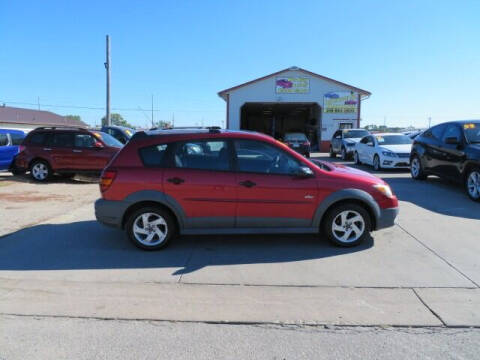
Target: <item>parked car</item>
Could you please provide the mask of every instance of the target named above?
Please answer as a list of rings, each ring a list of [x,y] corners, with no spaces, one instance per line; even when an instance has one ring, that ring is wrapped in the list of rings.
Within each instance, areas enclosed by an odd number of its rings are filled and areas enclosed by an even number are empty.
[[[353,155],[355,148],[355,144],[362,138],[370,134],[367,130],[361,129],[340,129],[335,132],[331,140],[330,148],[329,150],[331,158],[335,158],[337,154],[341,154],[342,161],[349,158]]]
[[[439,176],[443,178],[464,184],[466,191],[470,198],[476,201],[480,201],[480,120],[474,120],[470,121],[456,121],[439,124],[427,130],[417,137],[414,141],[411,156],[411,175],[413,179],[420,180],[424,180],[431,174]]]
[[[395,133],[378,133],[364,137],[355,145],[354,160],[356,164],[362,164],[372,165],[377,171],[383,168],[409,168],[409,161],[412,144],[412,140],[406,135]]]
[[[238,131],[200,130],[138,131],[103,171],[100,182],[101,199],[95,202],[96,219],[102,223],[124,229],[132,242],[141,249],[151,250],[163,247],[177,234],[323,233],[334,243],[341,246],[354,246],[366,239],[371,231],[392,226],[398,211],[398,200],[383,180],[360,170],[319,161],[310,161],[280,142],[264,134]],[[190,152],[193,143],[202,152]]]
[[[55,127],[41,127],[30,132],[22,143],[22,150],[15,159],[15,167],[20,171],[29,171],[33,179],[37,181],[47,181],[55,172],[68,178],[78,173],[100,173],[107,164],[123,145],[118,141],[108,134],[97,131],[92,131],[81,128]]]
[[[126,144],[130,139],[136,131],[136,130],[127,127],[111,125],[112,126],[103,126],[100,131],[101,131],[108,134],[112,136],[116,139],[123,144]]]
[[[286,133],[284,139],[283,139],[285,143],[286,144],[291,148],[301,154],[309,158],[311,150],[310,143],[308,139],[304,133],[294,132],[296,133]]]
[[[15,157],[19,151],[20,145],[25,137],[25,132],[18,130],[0,129],[0,170],[9,170],[16,173],[16,171],[12,168],[12,164]]]
[[[405,135],[406,135],[412,139],[412,140],[416,138],[419,134],[423,132],[423,130],[416,130],[414,131],[409,131],[402,133]]]

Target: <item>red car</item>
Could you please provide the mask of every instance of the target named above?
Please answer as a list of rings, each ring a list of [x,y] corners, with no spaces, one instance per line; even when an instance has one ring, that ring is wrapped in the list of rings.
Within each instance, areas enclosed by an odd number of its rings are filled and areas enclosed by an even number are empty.
[[[100,184],[102,198],[95,202],[96,219],[102,223],[124,229],[133,243],[144,250],[163,248],[176,234],[322,233],[339,246],[353,246],[363,241],[371,231],[392,226],[398,211],[398,200],[384,181],[365,172],[342,166],[307,159],[271,137],[258,133],[212,129],[196,130],[178,130],[138,132],[113,159],[103,172]]]
[[[105,133],[79,128],[41,127],[30,132],[25,139],[20,147],[20,152],[15,159],[15,168],[19,173],[29,171],[34,180],[42,182],[47,181],[55,172],[69,178],[77,173],[100,173],[107,164],[123,145],[111,136]]]

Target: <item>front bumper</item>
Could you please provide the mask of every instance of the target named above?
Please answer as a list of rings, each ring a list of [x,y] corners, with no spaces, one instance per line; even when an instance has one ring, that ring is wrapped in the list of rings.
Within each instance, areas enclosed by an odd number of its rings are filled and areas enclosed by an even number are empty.
[[[409,168],[410,166],[410,159],[408,158],[398,158],[386,157],[382,157],[381,162],[382,169],[383,168]]]
[[[109,200],[99,199],[95,201],[95,214],[97,221],[105,225],[114,227],[121,228],[123,224],[122,225],[124,215],[129,205],[130,204],[122,201],[115,201]]]
[[[376,226],[376,230],[378,230],[386,228],[391,227],[394,225],[394,221],[397,216],[399,212],[399,208],[398,207],[394,208],[380,209],[380,214],[377,219]]]

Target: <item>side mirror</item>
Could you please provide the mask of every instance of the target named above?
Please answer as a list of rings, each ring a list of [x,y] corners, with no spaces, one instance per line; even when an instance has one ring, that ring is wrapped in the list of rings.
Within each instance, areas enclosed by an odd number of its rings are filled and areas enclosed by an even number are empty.
[[[454,137],[448,137],[445,139],[445,143],[447,144],[454,145],[458,145],[460,143],[458,138]]]
[[[314,176],[314,174],[312,170],[307,166],[300,166],[297,172],[296,176],[300,178],[309,178]]]

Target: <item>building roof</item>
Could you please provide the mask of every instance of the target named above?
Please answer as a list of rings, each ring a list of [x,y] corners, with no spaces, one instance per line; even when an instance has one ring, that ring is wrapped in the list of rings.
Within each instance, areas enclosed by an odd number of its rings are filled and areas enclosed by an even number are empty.
[[[86,127],[87,125],[81,121],[67,118],[49,111],[37,110],[4,106],[0,106],[0,123],[23,124],[42,126],[69,126]]]
[[[369,96],[372,94],[367,91],[347,84],[315,73],[309,71],[304,69],[300,68],[294,66],[286,69],[281,70],[277,72],[255,79],[239,85],[223,90],[217,94],[225,100],[227,99],[226,95],[230,92],[242,87],[252,84],[256,82],[261,81],[280,74],[289,71],[299,71],[311,76],[316,77],[322,80],[334,83],[338,85],[342,86],[358,93],[364,96]]]

